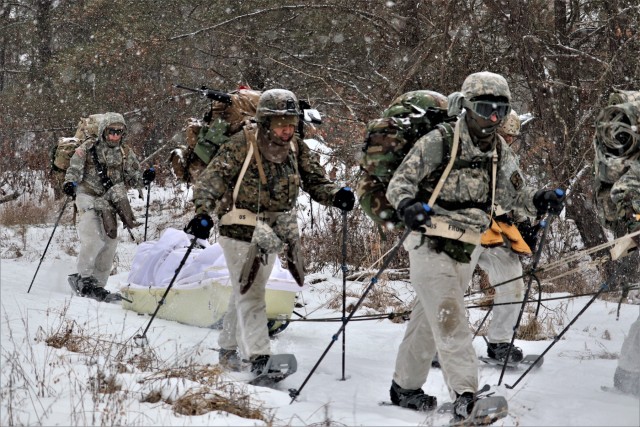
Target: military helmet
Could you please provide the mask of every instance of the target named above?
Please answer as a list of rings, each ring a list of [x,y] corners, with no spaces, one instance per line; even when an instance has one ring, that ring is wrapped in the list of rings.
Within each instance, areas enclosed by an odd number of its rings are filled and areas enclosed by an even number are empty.
[[[299,106],[297,98],[291,91],[282,89],[273,89],[263,92],[259,99],[255,117],[256,121],[261,122],[266,122],[270,116],[299,116],[300,114]]]
[[[426,90],[419,90],[415,91],[411,91],[397,97],[383,113],[383,117],[387,118],[394,117],[405,117],[411,113],[418,113],[414,107],[416,107],[422,110],[426,110],[429,108],[447,109],[448,102],[447,97],[437,92]]]
[[[511,109],[510,113],[503,119],[502,123],[498,129],[498,133],[503,136],[511,136],[515,137],[519,135],[521,127],[521,122],[519,117],[515,110]]]
[[[485,95],[492,95],[498,97],[505,97],[510,103],[511,96],[508,84],[505,78],[501,75],[486,71],[470,74],[464,81],[461,90],[462,93],[467,100],[471,100],[474,98]]]

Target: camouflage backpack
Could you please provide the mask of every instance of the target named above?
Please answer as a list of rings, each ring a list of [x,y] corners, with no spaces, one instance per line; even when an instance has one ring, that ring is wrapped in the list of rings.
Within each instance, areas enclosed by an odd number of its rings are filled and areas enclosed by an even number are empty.
[[[611,190],[614,185],[630,168],[632,164],[640,160],[640,133],[638,129],[640,125],[640,91],[626,91],[616,90],[610,95],[608,105],[601,110],[596,120],[596,131],[594,139],[595,158],[594,163],[594,197],[601,224],[607,227],[612,227],[624,214],[620,208],[611,199]]]
[[[207,165],[217,152],[222,144],[226,143],[232,135],[242,129],[245,121],[254,117],[261,92],[249,89],[239,89],[228,94],[229,102],[213,100],[209,110],[202,119],[191,118],[187,120],[187,124],[184,130],[184,145],[179,146],[170,153],[169,161],[176,177],[185,182],[194,182],[198,175]]]
[[[406,93],[396,98],[383,113],[382,117],[368,122],[362,157],[360,163],[361,174],[356,189],[362,209],[374,222],[382,226],[397,226],[401,224],[400,218],[385,196],[388,185],[395,171],[418,139],[437,127],[443,134],[445,158],[450,156],[450,147],[453,136],[453,129],[449,122],[455,121],[457,117],[449,117],[447,113],[447,97],[437,92],[425,90],[419,90]],[[447,164],[445,160],[442,169]]]
[[[64,173],[69,168],[71,158],[78,147],[88,138],[97,138],[98,128],[99,122],[105,114],[95,114],[85,118],[81,118],[77,126],[74,137],[61,137],[52,148],[51,153],[51,169],[53,172]]]

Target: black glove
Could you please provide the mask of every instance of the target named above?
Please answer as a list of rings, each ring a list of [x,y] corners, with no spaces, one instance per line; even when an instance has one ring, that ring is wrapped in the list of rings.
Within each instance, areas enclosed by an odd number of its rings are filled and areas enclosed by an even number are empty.
[[[154,181],[156,176],[155,169],[156,168],[152,167],[143,172],[142,179],[143,177],[143,182],[145,186],[149,185],[152,181]]]
[[[73,198],[77,197],[76,196],[77,183],[75,182],[65,182],[63,185],[63,192],[67,195]]]
[[[203,239],[205,240],[209,238],[210,232],[213,226],[213,220],[209,215],[205,213],[206,214],[196,214],[195,216],[188,224],[184,229],[185,232],[194,236],[199,239]]]
[[[343,187],[335,194],[333,202],[333,206],[346,211],[350,211],[354,208],[355,202],[355,197],[350,187]]]
[[[532,225],[529,219],[525,221],[517,224],[516,225],[523,239],[532,251],[536,250],[538,239],[538,234],[541,227],[539,223]]]
[[[420,202],[415,199],[407,198],[400,202],[397,210],[399,214],[406,226],[413,230],[419,230],[422,225],[430,224],[430,216],[433,215],[433,211],[427,203]]]
[[[533,202],[539,216],[546,214],[547,212],[553,215],[559,215],[564,208],[565,192],[559,188],[555,190],[540,190],[536,192],[533,198]]]

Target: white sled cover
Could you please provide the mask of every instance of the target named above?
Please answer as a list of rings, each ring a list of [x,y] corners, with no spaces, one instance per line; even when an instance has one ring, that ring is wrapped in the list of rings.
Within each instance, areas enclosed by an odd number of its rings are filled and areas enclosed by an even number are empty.
[[[158,312],[157,317],[177,321],[196,326],[211,327],[221,319],[227,307],[231,293],[231,284],[222,249],[219,244],[211,244],[203,240],[198,240],[177,277],[162,306]],[[191,242],[191,236],[179,230],[168,228],[157,241],[150,241],[140,244],[134,257],[130,273],[126,283],[121,284],[121,292],[134,303],[123,302],[124,307],[140,313],[153,313],[186,253]],[[281,266],[281,261],[277,258],[266,288],[267,317],[271,319],[284,319],[291,317],[296,293],[304,289],[299,287],[289,272]]]

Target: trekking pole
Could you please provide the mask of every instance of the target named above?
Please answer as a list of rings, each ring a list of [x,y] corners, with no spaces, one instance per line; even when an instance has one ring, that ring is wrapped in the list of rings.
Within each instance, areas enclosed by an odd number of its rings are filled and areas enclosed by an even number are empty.
[[[587,303],[583,308],[566,327],[562,330],[560,334],[555,337],[552,342],[538,357],[518,379],[516,382],[511,385],[505,384],[506,388],[513,389],[528,373],[532,369],[536,366],[539,360],[543,358],[546,353],[557,343],[564,334],[573,324],[586,310],[601,294],[603,292],[608,289],[608,283],[606,280],[600,287],[600,288]]]
[[[405,231],[400,238],[387,257],[374,277],[372,277],[370,283],[367,287],[362,295],[347,318],[343,320],[342,324],[338,331],[333,335],[329,344],[322,354],[321,356],[298,389],[289,389],[289,396],[292,398],[290,404],[294,402],[302,390],[335,342],[344,330],[346,326],[362,303],[371,289],[378,281],[379,277],[395,257],[402,244],[411,231],[411,229],[407,227]]]
[[[197,238],[194,236],[192,240],[190,245],[176,270],[174,275],[167,288],[164,294],[158,304],[153,314],[142,335],[138,335],[134,336],[134,341],[136,345],[143,347],[149,344],[146,335],[150,327],[160,308],[165,302],[165,300],[172,286],[178,275],[185,263],[189,255],[197,242]]]
[[[547,221],[543,219],[540,222],[541,228],[543,228],[543,232],[537,249],[534,258],[528,277],[528,282],[518,316],[516,323],[513,328],[513,332],[502,369],[499,379],[498,385],[500,386],[505,372],[514,343],[517,331],[519,327],[524,311],[526,305],[528,301],[530,291],[533,279],[532,278],[536,271],[548,233],[550,221],[554,218],[551,215],[551,220]]]
[[[57,227],[69,201],[73,197],[67,197],[59,214],[54,226],[53,230],[42,255],[39,263],[35,273],[28,289],[27,293],[29,293],[31,289],[36,277],[44,258]]]
[[[147,241],[148,218],[149,211],[150,197],[150,188],[151,182],[149,182],[147,186],[147,195],[146,206],[145,221],[144,236],[144,240],[142,241]]]
[[[346,286],[347,268],[346,263],[347,249],[346,245],[347,235],[347,211],[343,209],[342,214],[343,224],[342,261],[343,284],[342,301],[342,318],[343,322],[345,321],[346,307]],[[345,376],[346,344],[346,330],[342,335],[342,375],[341,379],[342,381],[346,380]]]
[[[480,324],[476,330],[472,338],[472,342],[475,339],[482,327],[487,319],[489,315],[493,309],[494,304],[492,300],[492,303],[483,319],[482,320]]]

